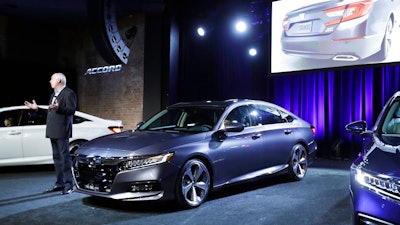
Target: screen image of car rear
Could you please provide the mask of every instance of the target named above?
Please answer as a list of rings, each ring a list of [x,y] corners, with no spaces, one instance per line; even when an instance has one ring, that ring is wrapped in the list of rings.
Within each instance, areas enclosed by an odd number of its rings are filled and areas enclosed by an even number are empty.
[[[400,56],[392,53],[400,44],[400,31],[398,22],[400,13],[400,2],[396,1],[372,0],[360,0],[328,1],[322,0],[310,1],[282,0],[280,1],[272,1],[271,26],[271,55],[276,56],[271,59],[271,70],[273,74],[306,70],[334,68],[341,68],[345,66],[359,66],[400,61]]]

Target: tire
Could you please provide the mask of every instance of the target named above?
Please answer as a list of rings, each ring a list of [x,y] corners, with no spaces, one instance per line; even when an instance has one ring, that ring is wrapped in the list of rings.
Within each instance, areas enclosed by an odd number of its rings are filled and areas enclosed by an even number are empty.
[[[85,140],[78,140],[71,142],[69,148],[70,155],[73,162],[74,156],[74,154],[78,148],[82,145],[88,141]]]
[[[176,192],[176,197],[178,204],[184,208],[188,209],[197,207],[201,205],[206,199],[210,191],[210,183],[211,177],[208,169],[203,162],[197,159],[192,159],[187,161],[183,167],[178,178],[175,188]]]
[[[304,146],[300,144],[297,144],[292,147],[291,159],[289,160],[289,164],[288,173],[289,179],[296,181],[302,180],[306,174],[308,169],[308,161],[307,154],[306,150]]]
[[[388,57],[389,53],[392,43],[393,22],[390,18],[389,21],[387,23],[385,30],[385,34],[381,44],[381,49],[378,53],[377,55],[377,59],[380,61],[383,61]]]

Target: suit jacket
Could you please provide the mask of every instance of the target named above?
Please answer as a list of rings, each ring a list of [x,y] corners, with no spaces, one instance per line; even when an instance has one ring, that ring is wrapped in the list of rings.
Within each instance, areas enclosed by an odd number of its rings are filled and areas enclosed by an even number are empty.
[[[46,137],[50,138],[59,139],[64,139],[72,137],[72,132],[73,116],[76,110],[77,106],[77,97],[75,93],[71,88],[65,87],[59,94],[56,98],[58,102],[58,109],[56,110],[52,109],[48,109],[47,115],[46,128]],[[54,96],[54,92],[50,98],[49,105],[50,105]]]

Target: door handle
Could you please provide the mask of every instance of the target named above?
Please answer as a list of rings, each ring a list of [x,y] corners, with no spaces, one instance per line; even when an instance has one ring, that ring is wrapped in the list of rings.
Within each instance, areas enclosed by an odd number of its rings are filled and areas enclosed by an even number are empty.
[[[260,133],[257,134],[252,136],[253,141],[254,140],[259,138],[263,135]]]
[[[19,135],[22,133],[19,131],[11,131],[7,133],[10,135]]]
[[[287,136],[289,134],[293,132],[292,131],[291,129],[285,129],[284,132]]]

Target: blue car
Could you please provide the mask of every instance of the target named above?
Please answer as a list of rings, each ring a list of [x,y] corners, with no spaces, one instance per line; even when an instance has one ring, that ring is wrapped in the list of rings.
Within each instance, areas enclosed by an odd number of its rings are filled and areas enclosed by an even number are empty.
[[[76,152],[73,165],[73,172],[76,185],[76,191],[85,194],[124,201],[141,201],[174,200],[184,208],[192,208],[200,206],[207,198],[208,194],[212,191],[229,185],[280,174],[287,175],[291,180],[298,181],[305,177],[308,167],[313,162],[317,149],[317,144],[315,140],[315,128],[307,122],[285,109],[274,104],[256,100],[227,100],[221,101],[184,102],[171,105],[143,123],[135,130],[126,131],[116,135],[108,135],[88,142],[80,147]]]
[[[396,92],[391,98],[384,107],[372,129],[368,131],[366,121],[356,121],[346,125],[346,129],[352,134],[361,135],[363,138],[363,150],[351,165],[350,174],[350,183],[349,187],[351,198],[353,224],[400,224],[400,92]]]

